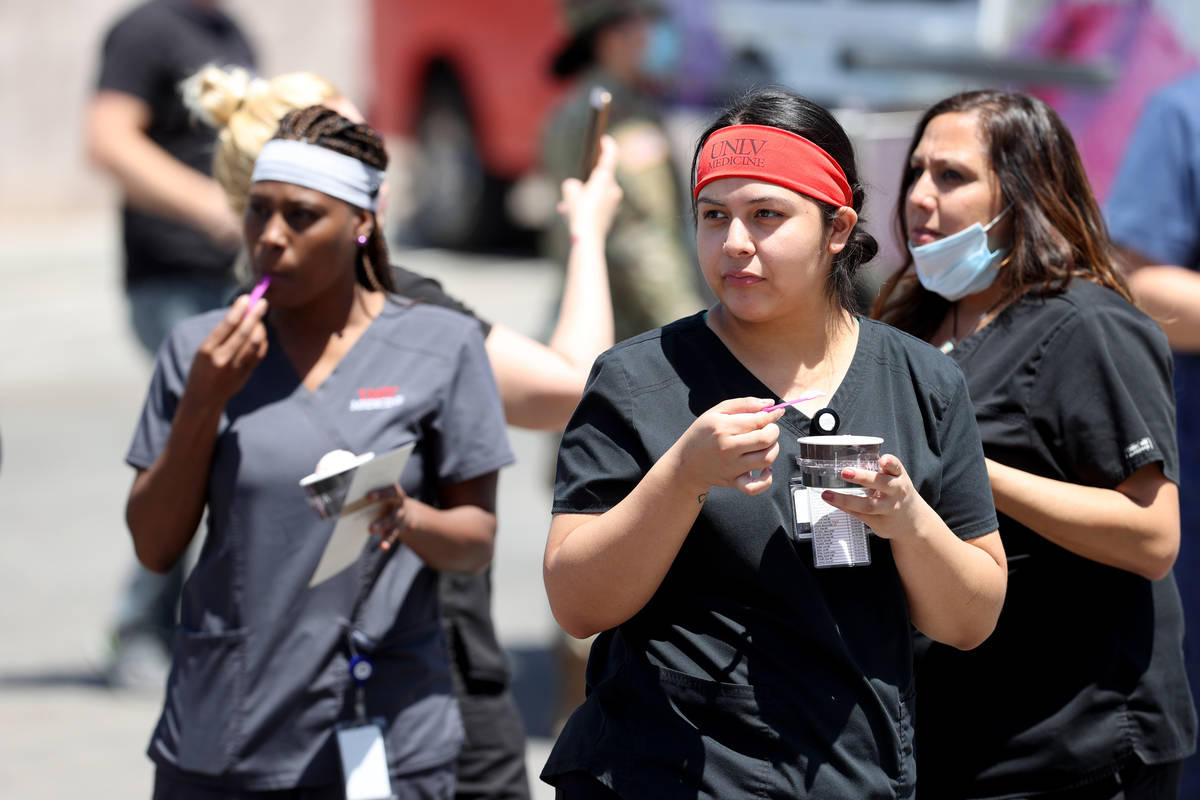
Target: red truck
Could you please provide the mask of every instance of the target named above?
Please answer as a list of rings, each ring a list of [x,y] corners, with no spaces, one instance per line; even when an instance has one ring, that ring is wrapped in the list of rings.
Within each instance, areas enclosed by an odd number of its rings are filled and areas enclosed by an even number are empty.
[[[559,0],[438,0],[418,3],[405,0],[373,0],[371,32],[374,85],[369,118],[383,133],[411,139],[417,144],[412,173],[414,209],[410,227],[423,244],[456,248],[501,243],[512,227],[504,208],[506,189],[536,163],[542,127],[565,87],[552,76],[548,65],[566,37]]]

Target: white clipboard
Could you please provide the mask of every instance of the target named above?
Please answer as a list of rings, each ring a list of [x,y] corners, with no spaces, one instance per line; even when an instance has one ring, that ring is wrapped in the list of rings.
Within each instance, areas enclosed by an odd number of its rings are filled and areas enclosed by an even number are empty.
[[[379,515],[379,503],[371,503],[359,507],[368,491],[397,482],[416,443],[411,442],[394,450],[377,456],[356,468],[346,495],[343,508],[350,509],[339,516],[328,542],[308,584],[310,588],[336,575],[358,560],[369,534],[369,524]]]

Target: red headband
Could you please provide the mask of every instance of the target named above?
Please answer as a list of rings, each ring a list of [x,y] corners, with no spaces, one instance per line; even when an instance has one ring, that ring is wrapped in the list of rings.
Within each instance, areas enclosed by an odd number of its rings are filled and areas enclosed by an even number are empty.
[[[704,143],[698,163],[694,196],[707,184],[720,179],[733,177],[755,179],[779,185],[814,199],[840,207],[852,205],[852,193],[844,171],[830,155],[811,141],[788,131],[768,126],[745,124],[722,128],[714,132]]]

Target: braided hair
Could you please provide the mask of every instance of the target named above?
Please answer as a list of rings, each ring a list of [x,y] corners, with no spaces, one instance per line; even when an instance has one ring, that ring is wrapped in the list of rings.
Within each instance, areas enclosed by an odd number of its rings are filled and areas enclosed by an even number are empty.
[[[319,146],[356,159],[376,169],[387,170],[388,158],[382,139],[370,126],[349,120],[327,106],[314,105],[291,111],[280,120],[275,139],[303,142]],[[361,286],[396,293],[396,286],[383,233],[377,223],[372,229],[367,242],[359,251],[356,277]]]

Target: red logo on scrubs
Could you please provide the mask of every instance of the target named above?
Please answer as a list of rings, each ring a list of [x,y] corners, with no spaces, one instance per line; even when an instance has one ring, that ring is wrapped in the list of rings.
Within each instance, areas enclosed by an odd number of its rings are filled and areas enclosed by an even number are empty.
[[[399,386],[383,386],[374,388],[362,388],[358,389],[358,395],[359,399],[369,399],[393,397],[398,394]]]
[[[357,390],[357,397],[350,400],[349,411],[357,411],[378,410],[396,407],[403,404],[405,400],[404,395],[400,394],[398,386],[383,386],[371,388],[361,388]]]

